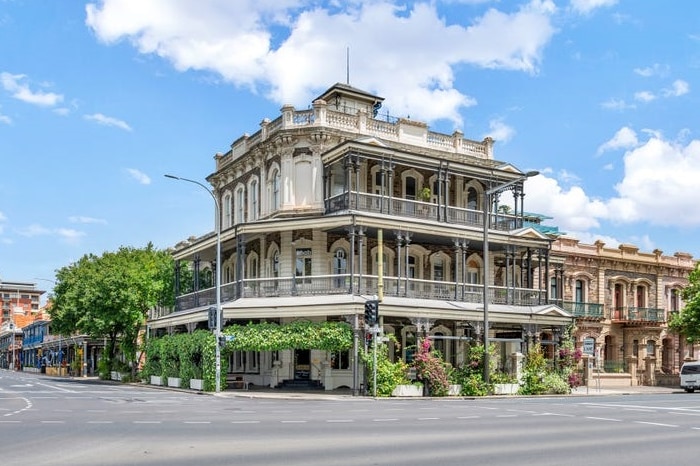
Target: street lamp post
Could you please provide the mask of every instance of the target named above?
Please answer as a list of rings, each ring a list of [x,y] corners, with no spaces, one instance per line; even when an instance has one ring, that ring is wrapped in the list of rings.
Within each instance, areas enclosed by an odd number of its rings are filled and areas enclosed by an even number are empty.
[[[489,303],[490,298],[489,295],[489,232],[491,199],[492,195],[500,192],[505,189],[530,177],[536,176],[540,173],[537,171],[530,171],[517,178],[492,188],[486,191],[483,206],[483,257],[484,263],[483,270],[484,274],[483,293],[483,341],[484,345],[483,364],[483,377],[485,384],[489,383]]]
[[[213,191],[203,184],[195,180],[179,177],[173,175],[165,174],[165,177],[195,184],[206,190],[210,194],[214,201],[215,205],[215,212],[216,218],[215,222],[216,238],[216,281],[215,287],[216,297],[216,304],[215,355],[215,390],[217,393],[221,391],[221,350],[220,346],[221,326],[221,242],[220,209],[219,202]]]

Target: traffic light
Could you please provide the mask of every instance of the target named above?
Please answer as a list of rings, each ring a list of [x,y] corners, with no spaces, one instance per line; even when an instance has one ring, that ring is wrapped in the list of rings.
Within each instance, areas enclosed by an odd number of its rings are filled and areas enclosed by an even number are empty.
[[[208,328],[211,330],[216,328],[217,326],[217,308],[214,306],[212,306],[208,308]]]
[[[365,324],[368,326],[373,326],[378,323],[379,313],[379,304],[378,300],[369,300],[365,302],[364,315]]]

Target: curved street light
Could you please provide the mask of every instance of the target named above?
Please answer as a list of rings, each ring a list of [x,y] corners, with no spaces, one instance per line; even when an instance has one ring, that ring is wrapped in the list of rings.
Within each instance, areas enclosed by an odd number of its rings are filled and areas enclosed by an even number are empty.
[[[168,174],[163,175],[171,179],[183,181],[195,184],[206,190],[210,194],[214,201],[215,205],[215,212],[216,218],[215,222],[216,238],[216,283],[215,287],[216,291],[216,323],[215,336],[216,340],[215,345],[215,390],[217,393],[221,391],[221,350],[220,346],[221,326],[221,256],[221,238],[220,215],[220,209],[219,202],[212,190],[203,184],[195,180],[180,177]]]
[[[491,204],[491,196],[530,177],[536,176],[540,173],[537,171],[530,171],[517,178],[492,188],[486,191],[483,207],[483,251],[484,265],[483,270],[484,274],[483,293],[483,317],[484,335],[483,340],[484,344],[483,365],[483,378],[485,383],[489,384],[489,299],[490,299],[488,291],[489,279],[489,229],[490,217],[489,212]]]

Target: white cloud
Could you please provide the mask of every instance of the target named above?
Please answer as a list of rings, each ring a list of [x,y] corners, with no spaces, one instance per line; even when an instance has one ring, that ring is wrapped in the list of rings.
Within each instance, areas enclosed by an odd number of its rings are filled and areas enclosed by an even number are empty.
[[[51,234],[51,229],[42,226],[38,224],[33,224],[25,228],[19,230],[18,233],[22,236],[28,237],[45,236]]]
[[[618,110],[623,111],[621,110],[633,109],[637,107],[633,104],[629,104],[622,100],[615,99],[611,99],[602,103],[601,106],[603,108],[613,110]]]
[[[581,14],[588,14],[598,8],[614,6],[617,2],[617,0],[571,0],[571,6],[573,10]]]
[[[553,217],[552,223],[567,232],[576,232],[576,236],[583,240],[586,230],[592,234],[605,221],[621,224],[647,224],[661,226],[700,226],[700,206],[697,202],[697,181],[700,177],[700,140],[693,140],[686,144],[665,140],[653,131],[643,131],[650,136],[624,155],[624,171],[622,179],[615,185],[616,195],[606,199],[595,199],[586,194],[582,186],[562,187],[562,181],[551,176],[553,171],[549,169],[542,170],[540,175],[526,181],[527,204],[526,209]],[[649,241],[643,238],[638,241]]]
[[[7,217],[2,213],[4,212],[0,212],[0,221],[6,221],[7,219]]]
[[[505,124],[502,119],[496,119],[489,122],[489,131],[484,137],[484,138],[488,136],[498,142],[506,143],[511,140],[514,136],[516,132],[514,128]]]
[[[634,95],[635,100],[644,102],[648,102],[652,101],[656,99],[656,97],[652,92],[648,91],[639,91],[641,92],[636,92]]]
[[[632,148],[638,146],[638,139],[635,131],[628,127],[624,127],[617,131],[614,137],[598,147],[597,154],[599,155],[606,151],[612,150]]]
[[[84,216],[72,216],[68,218],[71,223],[90,224],[107,224],[107,221],[103,219],[96,218]]]
[[[663,65],[656,63],[651,66],[646,67],[642,68],[636,68],[632,71],[636,74],[643,77],[662,76],[667,76],[671,68],[667,65]]]
[[[86,233],[73,229],[60,228],[56,230],[56,234],[63,240],[68,243],[74,244],[79,242],[80,238],[84,237]]]
[[[147,175],[140,171],[136,169],[130,168],[125,169],[130,176],[141,184],[145,185],[149,185],[151,183],[151,179]]]
[[[96,113],[91,115],[84,115],[84,118],[87,120],[96,122],[101,125],[115,127],[128,131],[132,131],[132,128],[125,122],[121,120],[111,117],[105,115],[101,113]]]
[[[689,85],[686,81],[682,80],[677,80],[673,82],[673,83],[671,88],[663,89],[661,94],[667,97],[676,97],[684,95],[688,93],[690,89]]]
[[[8,124],[8,125],[12,124],[12,119],[8,116],[1,113],[0,114],[0,123]]]
[[[697,202],[697,180],[700,176],[700,140],[694,140],[685,145],[664,140],[654,136],[642,145],[627,153],[624,158],[625,176],[616,186],[619,197],[610,200],[611,215],[623,221],[643,221],[658,225],[700,225],[700,206]]]
[[[506,13],[492,8],[465,26],[446,22],[432,2],[409,3],[386,1],[334,3],[330,6],[301,9],[298,0],[259,0],[191,2],[107,0],[86,5],[86,22],[100,41],[110,44],[126,39],[143,54],[153,54],[170,61],[177,70],[202,70],[212,72],[234,85],[265,93],[278,104],[304,105],[332,82],[345,80],[346,48],[350,48],[350,73],[352,85],[378,93],[392,103],[391,114],[410,115],[428,122],[444,118],[461,126],[460,109],[476,104],[474,99],[454,87],[454,67],[462,65],[537,73],[544,49],[557,31],[550,21],[556,9],[551,0],[532,0],[516,11]],[[353,57],[373,57],[360,60]]]
[[[59,103],[63,100],[63,96],[55,93],[39,91],[32,91],[24,81],[28,78],[23,74],[14,75],[3,71],[0,75],[0,82],[5,90],[11,94],[13,98],[32,104],[40,106],[50,107]]]

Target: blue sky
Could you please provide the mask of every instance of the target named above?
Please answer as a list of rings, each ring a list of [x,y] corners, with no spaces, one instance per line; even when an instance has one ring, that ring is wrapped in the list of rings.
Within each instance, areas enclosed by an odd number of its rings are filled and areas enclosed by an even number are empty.
[[[346,82],[346,52],[349,48],[349,84],[385,96],[383,112],[427,122],[432,130],[448,133],[460,128],[468,139],[495,138],[495,159],[511,162],[523,170],[539,170],[541,175],[526,182],[525,209],[554,217],[549,223],[585,242],[632,243],[643,251],[688,252],[700,258],[700,204],[696,193],[700,171],[700,21],[700,1],[678,0],[672,4],[650,0],[491,1],[487,0],[379,1],[261,0],[96,0],[90,1],[0,0],[0,280],[35,281],[50,290],[55,271],[88,253],[100,254],[124,246],[144,247],[149,241],[162,248],[213,229],[213,202],[206,192],[197,186],[163,178],[165,172],[202,181],[214,170],[214,157],[244,133],[255,133],[262,118],[276,118],[283,103],[307,109],[312,99],[335,82]]]

